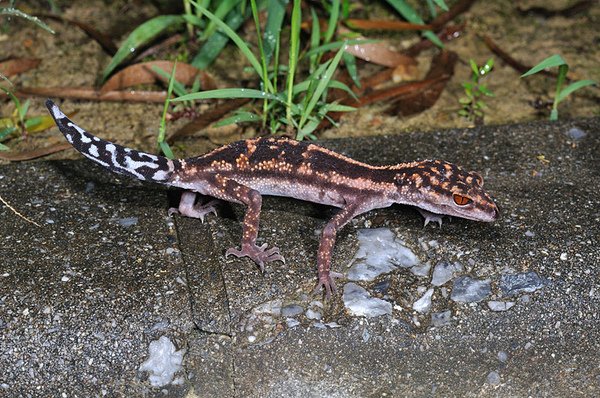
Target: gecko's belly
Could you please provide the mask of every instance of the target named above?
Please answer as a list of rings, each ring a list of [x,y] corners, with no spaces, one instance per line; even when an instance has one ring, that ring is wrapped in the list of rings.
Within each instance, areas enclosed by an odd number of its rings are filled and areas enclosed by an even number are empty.
[[[338,207],[343,207],[346,202],[343,195],[337,190],[335,186],[323,185],[316,184],[309,181],[305,182],[293,181],[287,181],[279,179],[248,179],[244,181],[237,181],[258,191],[263,195],[267,195],[289,197],[301,200]]]

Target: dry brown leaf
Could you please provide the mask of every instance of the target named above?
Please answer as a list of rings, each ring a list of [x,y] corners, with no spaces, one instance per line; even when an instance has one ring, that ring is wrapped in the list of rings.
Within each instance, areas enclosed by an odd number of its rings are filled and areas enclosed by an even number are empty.
[[[37,67],[41,61],[40,59],[36,58],[12,58],[0,62],[0,73],[7,77],[17,75],[26,71]]]
[[[100,93],[104,94],[110,91],[124,89],[136,85],[153,83],[157,81],[168,81],[152,69],[156,67],[170,74],[173,68],[174,61],[168,61],[162,60],[160,61],[151,61],[132,65],[125,68],[113,75],[101,88]],[[178,62],[177,64],[175,77],[177,81],[185,85],[191,85],[198,76],[200,79],[202,90],[208,90],[216,88],[214,81],[209,74],[189,64]]]
[[[0,159],[11,161],[21,161],[30,160],[48,155],[71,148],[73,147],[67,142],[64,142],[42,148],[39,148],[32,150],[15,153],[11,152],[0,152]]]

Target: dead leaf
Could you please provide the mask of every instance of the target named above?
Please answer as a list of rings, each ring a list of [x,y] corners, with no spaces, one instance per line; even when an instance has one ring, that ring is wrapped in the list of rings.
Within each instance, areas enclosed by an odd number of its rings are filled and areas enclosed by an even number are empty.
[[[458,58],[456,53],[448,51],[442,51],[435,56],[432,60],[430,69],[422,82],[425,86],[395,98],[392,106],[385,111],[389,114],[397,114],[405,116],[415,114],[423,111],[433,106],[441,94],[447,83],[454,74],[454,67]]]
[[[153,67],[157,67],[170,74],[173,68],[174,61],[168,61],[163,60],[159,61],[151,61],[132,65],[125,68],[113,75],[101,88],[100,93],[104,94],[110,91],[119,90],[136,85],[143,84],[149,84],[158,81],[168,82],[168,79],[166,79],[153,70]],[[209,74],[189,64],[178,62],[177,64],[175,77],[177,81],[185,85],[191,85],[198,76],[199,76],[202,90],[210,90],[216,88],[214,81]]]
[[[36,58],[12,58],[0,62],[0,73],[7,77],[10,77],[24,72],[37,67],[41,61],[40,59]]]
[[[73,147],[67,142],[64,142],[42,148],[39,148],[32,150],[15,153],[11,152],[0,152],[0,159],[10,161],[22,161],[29,160],[45,156],[61,151],[71,148]]]

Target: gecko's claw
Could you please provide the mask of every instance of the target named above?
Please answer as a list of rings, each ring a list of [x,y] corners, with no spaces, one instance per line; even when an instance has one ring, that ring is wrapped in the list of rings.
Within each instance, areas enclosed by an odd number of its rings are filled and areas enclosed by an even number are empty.
[[[236,248],[229,248],[225,253],[225,257],[232,255],[238,257],[248,257],[254,261],[259,267],[262,273],[264,271],[264,264],[268,262],[277,261],[282,261],[285,265],[285,258],[279,253],[279,249],[277,247],[273,247],[267,250],[267,244],[265,243],[259,247],[254,244],[243,244],[241,250]]]
[[[437,223],[438,223],[440,228],[442,227],[442,219],[443,215],[430,212],[426,210],[418,208],[419,213],[424,217],[424,223],[423,228],[425,228],[430,222]]]
[[[314,295],[320,292],[322,287],[325,292],[325,299],[328,300],[331,298],[331,295],[337,292],[337,287],[334,278],[341,278],[345,275],[335,272],[330,272],[326,274],[321,276],[320,276],[317,284],[311,295]]]
[[[212,200],[205,204],[195,204],[191,206],[188,204],[180,204],[179,208],[169,208],[168,213],[169,217],[173,214],[180,214],[183,216],[200,219],[203,224],[204,220],[204,217],[211,213],[217,215],[216,207],[214,206],[219,202],[216,200]]]

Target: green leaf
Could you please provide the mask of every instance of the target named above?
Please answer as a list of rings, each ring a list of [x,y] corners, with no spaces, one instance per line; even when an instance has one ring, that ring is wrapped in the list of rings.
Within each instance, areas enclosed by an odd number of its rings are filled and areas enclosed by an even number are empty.
[[[165,30],[170,27],[184,23],[184,17],[177,15],[163,15],[151,19],[143,23],[133,30],[121,45],[119,49],[103,72],[102,80],[105,81],[115,68],[136,51],[139,47],[144,45],[152,40],[159,35]]]
[[[3,139],[15,131],[16,131],[16,127],[14,126],[8,126],[10,127],[6,127],[0,130],[0,140]]]
[[[469,63],[472,71],[474,75],[474,76],[478,77],[479,75],[479,68],[476,63],[473,59],[469,59]]]
[[[496,95],[486,87],[488,86],[480,85],[479,86],[479,91],[483,93],[484,95],[492,97]]]
[[[327,112],[331,111],[332,112],[348,112],[355,111],[357,108],[350,106],[339,104],[331,103],[333,104],[329,104],[324,107],[327,111]]]
[[[351,39],[353,40],[331,42],[312,49],[306,52],[303,56],[309,56],[318,53],[330,51],[337,50],[346,45],[364,44],[377,43],[382,41],[378,40],[367,39],[369,40],[361,39]]]
[[[246,57],[257,73],[259,77],[263,76],[262,66],[256,57],[252,52],[244,40],[238,35],[226,24],[205,8],[199,5],[196,1],[190,0],[190,1],[196,8],[219,27],[225,35],[227,35],[238,47],[244,56]],[[270,91],[272,91],[272,87],[269,87]]]
[[[307,118],[312,112],[317,102],[327,87],[341,59],[345,46],[342,46],[338,51],[321,78],[317,87],[305,110],[299,123],[300,129],[302,129]]]
[[[566,62],[560,55],[556,54],[547,58],[542,61],[525,73],[520,76],[525,77],[539,72],[547,68],[555,67],[568,64]]]
[[[433,0],[437,6],[441,8],[442,10],[447,11],[449,10],[447,5],[446,5],[444,0]]]
[[[175,159],[175,157],[170,147],[167,142],[163,141],[159,143],[159,145],[161,150],[167,158],[171,159]]]
[[[550,121],[554,121],[558,120],[558,110],[555,108],[554,107],[551,111],[550,117]]]
[[[215,32],[204,44],[199,52],[192,61],[191,64],[196,67],[203,70],[207,68],[221,52],[229,40],[229,37],[220,32]],[[241,26],[244,21],[244,19],[241,13],[234,9],[227,15],[226,23],[231,29],[236,30]]]
[[[234,115],[230,117],[225,118],[212,125],[215,127],[219,127],[227,125],[236,123],[249,122],[261,121],[261,117],[255,113],[249,112],[239,112]]]
[[[414,9],[403,0],[387,0],[387,2],[407,20],[410,22],[417,24],[424,24],[423,19],[418,15]],[[431,31],[424,31],[422,34],[436,45],[441,48],[445,47],[444,46],[440,39]]]
[[[339,17],[340,5],[340,0],[332,0],[332,1],[328,23],[324,38],[324,43],[330,42],[337,28],[337,22]]]
[[[582,80],[572,83],[563,89],[561,90],[559,96],[554,100],[559,102],[561,101],[573,92],[581,88],[592,85],[596,85],[597,81],[585,79],[587,80]]]
[[[266,63],[269,64],[273,54],[282,26],[285,15],[286,7],[289,1],[290,0],[268,0],[267,3],[268,15],[263,36],[264,48],[264,52],[266,59]]]
[[[286,88],[287,95],[286,118],[291,121],[293,89],[295,74],[298,61],[300,36],[301,14],[301,0],[293,0],[293,4],[291,20],[290,40],[289,57],[289,66],[288,64],[289,71],[287,75]]]
[[[214,16],[220,20],[223,20],[230,12],[241,0],[223,0],[216,3],[218,4],[217,8],[214,12]],[[211,36],[217,28],[217,24],[212,20],[211,20],[206,28],[203,33],[202,38],[204,40]],[[189,2],[193,4],[195,3]]]
[[[235,88],[224,88],[226,89],[221,89],[197,92],[198,93],[192,93],[172,99],[171,101],[178,101],[201,100],[206,99],[229,98],[240,98],[269,99],[285,103],[285,101],[279,96],[255,89]]]
[[[352,54],[345,52],[344,52],[342,57],[347,71],[355,85],[359,88],[361,87],[360,79],[358,75],[356,64],[356,59]]]
[[[172,86],[172,90],[178,95],[181,96],[187,94],[187,92],[184,85],[173,78]],[[169,82],[171,82],[170,78],[171,80],[172,73],[169,73],[163,70],[157,66],[152,66],[152,70],[164,78]]]
[[[5,145],[0,143],[0,151],[9,151],[10,149],[9,147]]]
[[[41,28],[47,31],[52,34],[56,33],[50,28],[50,27],[38,18],[30,15],[18,9],[10,7],[0,8],[0,15],[8,15],[23,18],[37,25]]]

